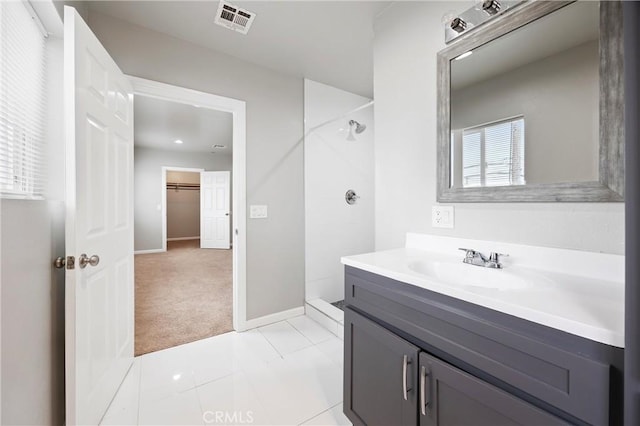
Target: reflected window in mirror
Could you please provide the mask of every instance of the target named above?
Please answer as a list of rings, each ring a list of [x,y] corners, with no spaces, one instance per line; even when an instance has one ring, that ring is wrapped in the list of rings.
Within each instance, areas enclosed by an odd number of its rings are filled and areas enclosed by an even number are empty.
[[[469,188],[473,187],[526,185],[525,172],[525,118],[521,116],[459,130],[452,130],[452,147],[451,151],[452,177],[451,182],[453,187]]]

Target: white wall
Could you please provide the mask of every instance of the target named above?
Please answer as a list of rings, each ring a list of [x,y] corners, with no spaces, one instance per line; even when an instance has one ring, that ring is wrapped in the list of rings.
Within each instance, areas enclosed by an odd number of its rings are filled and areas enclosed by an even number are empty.
[[[159,250],[163,248],[162,233],[162,214],[161,210],[162,194],[166,189],[162,188],[162,167],[202,168],[206,171],[232,171],[232,156],[204,153],[179,152],[159,150],[141,147],[135,147],[134,152],[134,247],[135,251],[146,250]],[[192,192],[199,195],[197,191]]]
[[[89,25],[125,73],[153,80],[246,101],[247,127],[247,204],[268,204],[268,219],[247,220],[247,318],[251,319],[302,306],[304,301],[304,218],[302,122],[303,100],[303,86],[301,80],[140,27],[104,15],[89,12]]]
[[[53,35],[48,38],[48,88],[46,141],[48,150],[48,174],[47,199],[40,201],[16,200],[0,200],[1,328],[1,424],[46,425],[63,424],[65,396],[64,379],[64,270],[53,269],[52,262],[58,256],[64,256],[64,147],[62,105],[62,65],[63,41]]]
[[[166,189],[167,227],[167,239],[200,237],[200,191],[192,189]],[[167,183],[191,183],[200,184],[200,173],[194,172],[189,172],[167,171]]]
[[[375,136],[376,210],[376,250],[403,246],[406,231],[416,232],[585,250],[622,254],[624,250],[624,203],[527,203],[492,204],[472,203],[455,205],[455,230],[431,228],[431,207],[436,204],[436,53],[445,47],[441,16],[452,8],[459,12],[473,6],[473,2],[396,2],[376,19],[374,47],[374,86],[376,131]]]
[[[305,132],[305,226],[305,299],[310,300],[318,297],[330,302],[344,299],[344,271],[339,258],[348,255],[373,251],[374,245],[373,125],[373,107],[369,107],[317,128],[322,123],[341,116],[358,107],[368,103],[369,99],[329,86],[305,79],[304,106]],[[357,141],[347,141],[348,123],[352,118],[368,127],[364,132],[355,136]],[[348,205],[345,200],[345,192],[351,188],[361,197],[354,205]]]

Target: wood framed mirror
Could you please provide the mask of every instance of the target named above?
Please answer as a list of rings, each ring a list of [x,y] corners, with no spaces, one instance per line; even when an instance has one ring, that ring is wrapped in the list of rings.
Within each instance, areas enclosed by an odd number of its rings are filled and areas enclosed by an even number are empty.
[[[441,202],[616,202],[624,200],[624,105],[622,8],[620,1],[537,1],[523,3],[457,40],[438,54],[438,177],[437,200]]]

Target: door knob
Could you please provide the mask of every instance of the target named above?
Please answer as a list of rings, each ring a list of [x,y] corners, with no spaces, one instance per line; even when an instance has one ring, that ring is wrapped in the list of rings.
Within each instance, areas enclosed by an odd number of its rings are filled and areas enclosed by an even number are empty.
[[[99,264],[100,259],[98,255],[93,255],[90,257],[83,253],[80,257],[79,260],[79,265],[81,269],[83,269],[88,265],[95,266]]]

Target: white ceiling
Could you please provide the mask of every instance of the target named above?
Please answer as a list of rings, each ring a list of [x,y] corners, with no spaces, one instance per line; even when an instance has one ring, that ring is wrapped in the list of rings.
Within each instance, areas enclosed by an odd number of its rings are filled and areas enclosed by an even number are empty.
[[[134,130],[135,146],[182,152],[194,152],[226,154],[232,155],[232,113],[224,112],[143,96],[136,96],[134,100],[134,117],[135,123]],[[212,148],[213,144],[225,145],[225,148]],[[173,143],[177,139],[182,140],[183,144]]]
[[[256,18],[248,34],[244,35],[213,24],[219,1],[89,1],[89,9],[208,48],[290,75],[308,78],[371,98],[373,91],[373,18],[392,2],[384,1],[231,1],[231,3],[255,13]]]

